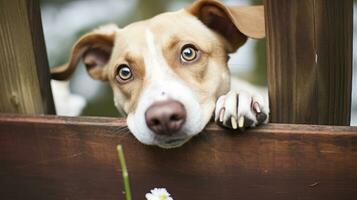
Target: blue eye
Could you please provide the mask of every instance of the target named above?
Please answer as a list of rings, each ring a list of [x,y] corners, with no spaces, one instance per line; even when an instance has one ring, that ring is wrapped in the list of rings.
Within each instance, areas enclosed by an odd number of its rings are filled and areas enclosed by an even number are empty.
[[[195,60],[197,57],[197,49],[192,45],[186,45],[182,48],[181,53],[181,60],[186,61],[184,62],[189,62]]]

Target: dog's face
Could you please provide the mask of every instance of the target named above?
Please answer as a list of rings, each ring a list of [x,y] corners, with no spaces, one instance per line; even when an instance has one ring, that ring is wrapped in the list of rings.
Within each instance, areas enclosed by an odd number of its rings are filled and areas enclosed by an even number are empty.
[[[233,52],[246,41],[247,36],[258,38],[264,36],[264,25],[261,31],[244,27],[256,22],[263,23],[262,8],[258,7],[246,7],[239,9],[228,8],[216,1],[198,1],[188,8],[175,12],[165,13],[148,20],[134,23],[121,29],[114,25],[108,25],[100,28],[82,37],[73,48],[70,64],[51,72],[55,79],[66,79],[73,71],[79,59],[82,58],[90,75],[95,79],[108,81],[113,89],[115,104],[119,111],[127,115],[127,123],[130,130],[139,141],[146,144],[169,148],[181,146],[193,136],[201,132],[212,116],[217,98],[229,90],[230,80],[227,64],[228,53]]]
[[[122,108],[128,114],[127,121],[130,130],[141,143],[158,145],[162,147],[171,147],[180,145],[202,130],[209,120],[212,114],[217,96],[222,94],[229,89],[229,75],[226,65],[226,51],[220,39],[197,19],[193,18],[190,14],[183,10],[176,12],[162,14],[149,20],[132,24],[118,31],[112,58],[108,73],[110,82],[114,93],[114,100],[117,107]],[[164,122],[171,119],[161,119],[161,115],[172,115],[167,118],[173,117],[172,122]],[[158,102],[167,102],[162,104],[157,106]],[[156,105],[153,109],[152,105]]]

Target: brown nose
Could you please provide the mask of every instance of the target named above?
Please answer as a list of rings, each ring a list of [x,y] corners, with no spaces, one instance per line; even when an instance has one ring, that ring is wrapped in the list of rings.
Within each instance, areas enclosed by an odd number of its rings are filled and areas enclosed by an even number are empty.
[[[168,100],[157,102],[151,105],[147,110],[145,114],[145,118],[147,126],[155,133],[161,135],[171,135],[178,132],[182,127],[185,122],[186,118],[186,111],[184,107],[180,102],[172,100]]]

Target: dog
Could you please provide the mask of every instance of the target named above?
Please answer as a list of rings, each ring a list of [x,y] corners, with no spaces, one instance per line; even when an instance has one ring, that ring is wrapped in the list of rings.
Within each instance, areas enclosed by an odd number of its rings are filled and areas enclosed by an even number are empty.
[[[247,38],[259,39],[265,37],[264,16],[263,6],[246,6],[238,7],[226,6],[217,0],[200,0],[183,9],[158,15],[150,19],[133,23],[121,28],[113,24],[105,25],[82,36],[74,45],[68,63],[62,66],[51,69],[51,78],[57,80],[67,80],[74,71],[79,61],[82,60],[90,76],[94,79],[108,82],[112,87],[115,105],[120,112],[127,117],[127,124],[129,129],[140,142],[149,145],[156,145],[163,148],[173,148],[181,146],[194,136],[201,132],[212,118],[219,124],[230,129],[242,129],[268,123],[269,111],[267,94],[246,82],[231,77],[227,64],[229,53],[233,53],[246,42]]]

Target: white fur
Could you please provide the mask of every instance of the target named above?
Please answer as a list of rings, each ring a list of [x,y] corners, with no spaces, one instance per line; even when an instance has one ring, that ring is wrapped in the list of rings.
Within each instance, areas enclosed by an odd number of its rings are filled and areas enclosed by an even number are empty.
[[[269,116],[268,97],[267,90],[259,88],[239,79],[231,79],[231,90],[226,94],[219,97],[216,103],[215,114],[215,121],[220,121],[220,113],[224,108],[224,112],[222,120],[223,125],[230,127],[230,121],[232,117],[238,122],[240,117],[250,118],[253,122],[252,127],[256,126],[258,122],[255,115],[256,115],[255,111],[252,108],[252,103],[257,102],[262,112]],[[264,123],[268,123],[268,117],[264,122]]]
[[[69,87],[69,81],[61,81],[51,80],[51,84],[54,102],[56,110],[57,115],[64,116],[78,116],[82,111],[86,105],[86,99],[83,97],[77,94],[72,94]]]

